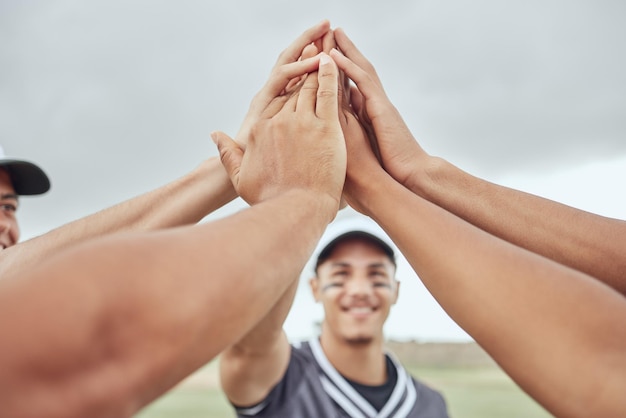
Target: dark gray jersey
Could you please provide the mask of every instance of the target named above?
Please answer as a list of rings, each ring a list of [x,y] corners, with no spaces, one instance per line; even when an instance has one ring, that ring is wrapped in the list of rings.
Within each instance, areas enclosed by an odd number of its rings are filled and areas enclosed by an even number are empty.
[[[286,372],[282,379],[270,392],[265,400],[254,406],[245,408],[235,407],[238,417],[307,418],[398,418],[402,417],[415,418],[441,418],[448,417],[444,399],[439,393],[412,378],[393,356],[389,356],[397,372],[397,380],[392,392],[382,409],[378,411],[343,378],[327,359],[317,339],[293,345],[289,364]]]

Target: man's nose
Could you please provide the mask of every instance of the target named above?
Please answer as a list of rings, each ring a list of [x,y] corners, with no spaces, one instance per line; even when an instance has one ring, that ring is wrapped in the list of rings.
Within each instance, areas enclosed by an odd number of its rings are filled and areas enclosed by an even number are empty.
[[[353,277],[353,279],[349,281],[348,288],[348,293],[355,296],[362,295],[368,295],[372,293],[372,287],[368,279],[364,277]]]

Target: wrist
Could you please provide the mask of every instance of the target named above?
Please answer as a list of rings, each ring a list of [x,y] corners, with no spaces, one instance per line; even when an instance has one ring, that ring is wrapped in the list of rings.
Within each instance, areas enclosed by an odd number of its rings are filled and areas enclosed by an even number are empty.
[[[352,208],[365,215],[370,216],[374,210],[377,200],[382,199],[388,199],[385,195],[386,191],[390,186],[390,183],[398,183],[382,169],[371,172],[367,176],[361,175],[346,179],[346,185],[344,190],[344,194],[348,203]]]
[[[190,206],[196,202],[203,213],[200,215],[203,217],[233,200],[238,196],[226,171],[218,157],[212,157],[203,161],[191,171],[178,180],[175,188],[181,191],[181,198]]]
[[[444,159],[436,157],[429,157],[429,160],[420,166],[420,170],[412,178],[410,184],[406,186],[415,194],[447,210],[451,210],[451,206],[458,204],[462,206],[466,205],[469,190],[474,190],[474,186],[472,182],[473,177]]]
[[[306,219],[317,218],[324,222],[324,227],[333,221],[339,209],[340,201],[340,196],[336,198],[327,193],[319,192],[308,189],[298,189],[300,188],[287,191],[276,197],[285,200],[284,204],[288,206],[292,210],[303,215]]]
[[[406,179],[403,183],[404,186],[416,194],[424,198],[428,199],[437,189],[441,187],[450,168],[451,164],[442,158],[429,156],[415,165],[417,168]]]

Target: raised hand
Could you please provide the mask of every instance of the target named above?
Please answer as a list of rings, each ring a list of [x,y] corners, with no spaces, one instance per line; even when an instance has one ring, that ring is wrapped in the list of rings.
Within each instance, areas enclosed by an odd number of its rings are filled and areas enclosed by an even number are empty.
[[[383,169],[373,148],[370,143],[370,139],[366,130],[350,107],[345,106],[341,109],[339,118],[345,138],[348,158],[343,197],[345,202],[354,209],[366,215],[372,215],[367,211],[365,202],[369,197],[369,192],[381,175],[386,177],[390,177]]]
[[[322,53],[316,59],[320,61],[318,73],[307,76],[302,82],[298,90],[290,94],[279,109],[273,104],[262,111],[256,122],[251,126],[246,150],[223,133],[217,132],[212,135],[220,151],[220,157],[238,194],[249,203],[253,204],[295,189],[317,194],[323,198],[329,198],[337,211],[345,179],[346,161],[345,141],[338,118],[338,68],[330,57]]]
[[[383,166],[388,173],[399,182],[407,186],[412,182],[412,176],[416,175],[418,169],[428,156],[416,141],[397,110],[387,97],[381,82],[373,66],[356,47],[342,29],[335,29],[334,38],[340,50],[333,50],[329,53],[342,71],[356,84],[356,88],[351,89],[351,107],[358,117],[369,137],[375,154],[379,157]]]
[[[317,69],[317,59],[313,57],[303,58],[305,48],[309,45],[316,43],[321,44],[321,38],[330,31],[330,22],[324,20],[304,32],[285,49],[279,56],[266,83],[254,97],[238,133],[234,139],[244,150],[248,142],[251,132],[251,128],[260,118],[267,109],[272,109],[276,113],[293,92],[295,86],[302,76]]]

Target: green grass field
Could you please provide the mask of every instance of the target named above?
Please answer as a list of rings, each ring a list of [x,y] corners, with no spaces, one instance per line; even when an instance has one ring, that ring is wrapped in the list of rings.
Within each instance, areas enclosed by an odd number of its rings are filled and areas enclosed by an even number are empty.
[[[515,385],[508,376],[495,366],[482,366],[480,367],[445,367],[441,368],[427,367],[408,367],[412,374],[443,393],[448,404],[450,416],[456,418],[536,418],[551,417],[551,415],[538,405]],[[144,418],[230,418],[235,416],[217,384],[215,361],[198,373],[143,410],[137,417]]]
[[[413,375],[426,382],[443,393],[448,405],[450,416],[457,418],[540,418],[552,416],[521,390],[502,370],[495,366],[464,368],[409,368]]]

